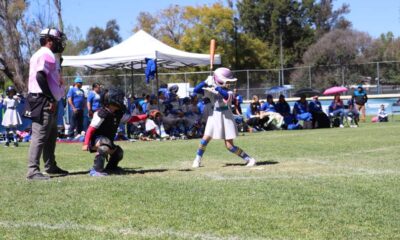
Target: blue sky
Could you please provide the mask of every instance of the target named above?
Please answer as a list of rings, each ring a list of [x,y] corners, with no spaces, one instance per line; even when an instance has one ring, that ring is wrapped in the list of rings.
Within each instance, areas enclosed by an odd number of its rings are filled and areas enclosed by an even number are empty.
[[[66,26],[70,25],[79,27],[84,36],[89,28],[95,26],[104,28],[108,20],[112,19],[116,19],[120,27],[120,34],[123,39],[127,38],[131,35],[138,13],[142,11],[147,11],[153,14],[160,10],[167,8],[170,4],[176,4],[184,6],[191,5],[195,6],[198,5],[211,4],[218,0],[177,0],[173,1],[157,0],[146,0],[144,1],[136,0],[64,0],[62,2],[64,22]],[[351,13],[346,16],[353,24],[353,28],[362,31],[367,32],[374,37],[379,37],[380,34],[392,31],[396,37],[400,37],[400,0],[338,0],[334,2],[336,8],[343,3],[350,4]]]

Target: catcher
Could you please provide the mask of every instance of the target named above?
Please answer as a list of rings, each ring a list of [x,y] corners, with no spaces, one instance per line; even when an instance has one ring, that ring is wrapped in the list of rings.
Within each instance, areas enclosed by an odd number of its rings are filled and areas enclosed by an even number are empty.
[[[106,176],[107,173],[116,172],[120,170],[118,166],[119,162],[123,159],[123,151],[121,147],[117,145],[115,145],[113,140],[117,132],[120,123],[130,123],[144,120],[148,117],[145,114],[133,116],[129,114],[125,113],[126,109],[124,102],[125,95],[123,91],[117,88],[112,88],[104,93],[102,97],[102,107],[95,112],[86,134],[84,143],[82,147],[84,151],[96,152],[93,168],[90,169],[89,175],[97,177]],[[105,163],[108,160],[106,167],[104,167]]]

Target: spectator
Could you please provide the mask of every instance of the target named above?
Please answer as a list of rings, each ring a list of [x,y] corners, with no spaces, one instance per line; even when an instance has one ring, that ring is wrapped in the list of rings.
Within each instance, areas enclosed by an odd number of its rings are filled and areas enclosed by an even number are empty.
[[[257,131],[262,131],[265,123],[267,122],[268,118],[269,117],[266,117],[262,119],[260,117],[260,111],[261,105],[259,101],[259,99],[257,95],[253,95],[252,101],[249,105],[246,111],[247,124],[253,128]]]
[[[396,106],[400,106],[400,98],[392,105]]]
[[[293,113],[296,117],[297,121],[298,120],[309,122],[312,121],[312,115],[309,111],[308,100],[307,102],[306,97],[305,95],[301,95],[300,98],[300,100],[296,101],[293,108]]]
[[[92,87],[92,91],[89,92],[87,100],[87,106],[88,114],[89,118],[92,118],[95,111],[96,111],[101,107],[100,96],[101,89],[99,84],[97,83],[93,83]]]
[[[84,91],[82,89],[82,85],[83,81],[82,80],[79,76],[75,78],[74,83],[74,87],[70,88],[67,94],[68,103],[72,110],[72,112],[70,120],[70,125],[68,135],[69,138],[74,138],[75,134],[80,134],[83,130],[84,109],[86,100],[85,99]]]
[[[284,120],[285,126],[286,127],[290,124],[294,123],[295,118],[294,117],[291,113],[291,109],[289,104],[286,102],[285,97],[282,93],[279,97],[278,101],[275,106],[276,111],[283,116]]]
[[[363,122],[365,122],[366,115],[365,104],[367,103],[368,99],[366,91],[363,88],[361,84],[360,84],[354,92],[352,98],[353,98],[356,105],[357,110],[361,113],[361,119],[359,119]]]
[[[343,121],[345,114],[343,101],[340,99],[340,95],[338,94],[334,96],[334,100],[331,103],[329,107],[329,113],[331,117],[339,117],[339,127],[342,128],[344,127],[343,122]]]
[[[275,105],[272,95],[267,95],[267,100],[266,102],[262,104],[260,114],[261,118],[265,118],[265,116],[268,117],[268,120],[266,124],[268,128],[270,127],[280,129],[284,122],[283,116],[276,112]]]
[[[378,121],[381,122],[388,122],[388,113],[386,113],[384,104],[383,103],[380,107],[380,109],[378,111],[377,118],[378,116]]]
[[[40,42],[41,48],[30,58],[29,74],[28,95],[26,107],[25,116],[31,118],[32,122],[32,130],[31,141],[29,150],[29,154],[27,180],[49,180],[49,176],[43,175],[40,171],[40,158],[43,152],[43,157],[45,169],[48,174],[68,174],[68,172],[58,167],[55,158],[55,151],[57,135],[57,113],[56,109],[57,103],[64,95],[65,88],[60,73],[61,67],[54,54],[63,52],[65,45],[65,35],[57,29],[43,29],[40,34]]]
[[[18,147],[17,127],[22,124],[22,121],[17,109],[17,107],[21,100],[17,95],[14,86],[9,86],[6,90],[7,97],[2,100],[2,104],[3,104],[5,108],[4,117],[2,121],[2,125],[5,127],[6,131],[6,140],[5,147],[8,147],[11,141],[12,143],[12,140],[15,147]]]
[[[233,103],[234,109],[233,113],[236,115],[242,115],[242,112],[241,105],[243,102],[243,97],[238,93],[238,89],[236,88],[234,88],[233,91],[234,97],[232,101]]]
[[[352,98],[350,98],[347,103],[348,107],[348,108],[346,112],[346,117],[347,115],[348,120],[350,120],[350,127],[356,128],[357,127],[358,127],[359,116],[359,112],[358,112],[356,107],[354,103],[354,99]]]
[[[314,96],[312,101],[309,104],[309,108],[310,112],[312,115],[312,122],[313,128],[329,128],[330,126],[330,122],[329,118],[324,112],[322,108],[321,102],[319,101],[318,96]]]

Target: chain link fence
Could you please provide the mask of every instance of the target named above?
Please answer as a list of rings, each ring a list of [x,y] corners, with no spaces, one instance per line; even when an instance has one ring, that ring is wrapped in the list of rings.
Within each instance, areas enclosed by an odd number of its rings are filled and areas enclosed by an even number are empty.
[[[265,98],[270,88],[278,86],[286,86],[287,90],[283,93],[290,98],[298,89],[309,87],[322,91],[327,88],[333,86],[345,86],[350,90],[344,95],[350,95],[356,86],[362,83],[368,94],[396,94],[400,93],[400,62],[394,61],[388,62],[372,62],[368,63],[343,66],[304,66],[292,68],[278,69],[248,70],[239,70],[233,71],[238,80],[236,84],[239,94],[248,100],[254,95],[258,95],[261,98]],[[84,85],[91,85],[96,82],[102,84],[107,88],[113,86],[124,89],[127,94],[132,94],[138,96],[145,94],[156,93],[157,88],[165,84],[174,83],[189,83],[188,93],[199,82],[206,79],[210,71],[195,72],[158,73],[158,81],[152,80],[146,85],[145,75],[137,73],[130,73],[126,70],[123,74],[105,75],[95,75],[81,76],[84,80]],[[64,79],[68,85],[72,85],[75,76],[65,76]],[[276,95],[280,93],[273,93]]]

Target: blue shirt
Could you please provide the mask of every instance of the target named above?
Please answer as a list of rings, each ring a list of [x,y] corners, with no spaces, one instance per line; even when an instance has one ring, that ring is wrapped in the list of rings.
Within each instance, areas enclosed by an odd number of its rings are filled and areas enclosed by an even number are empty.
[[[243,102],[243,97],[241,95],[237,94],[236,97],[237,102],[238,100],[238,104],[242,104]]]
[[[88,99],[87,99],[91,107],[91,110],[94,112],[101,107],[100,98],[100,94],[99,94],[94,91],[90,91],[88,95]]]
[[[276,112],[275,105],[276,104],[272,103],[264,102],[261,107],[261,111],[270,112]]]
[[[260,104],[258,103],[250,103],[247,108],[246,113],[246,118],[249,119],[253,116],[250,115],[255,115],[259,113],[260,109]]]
[[[297,115],[298,114],[302,114],[308,112],[308,102],[306,101],[303,103],[299,101],[296,101],[294,105],[294,109]]]
[[[79,110],[83,110],[84,109],[85,99],[84,92],[82,89],[75,87],[73,87],[69,89],[67,96],[67,98],[71,98],[73,103],[74,107]]]

